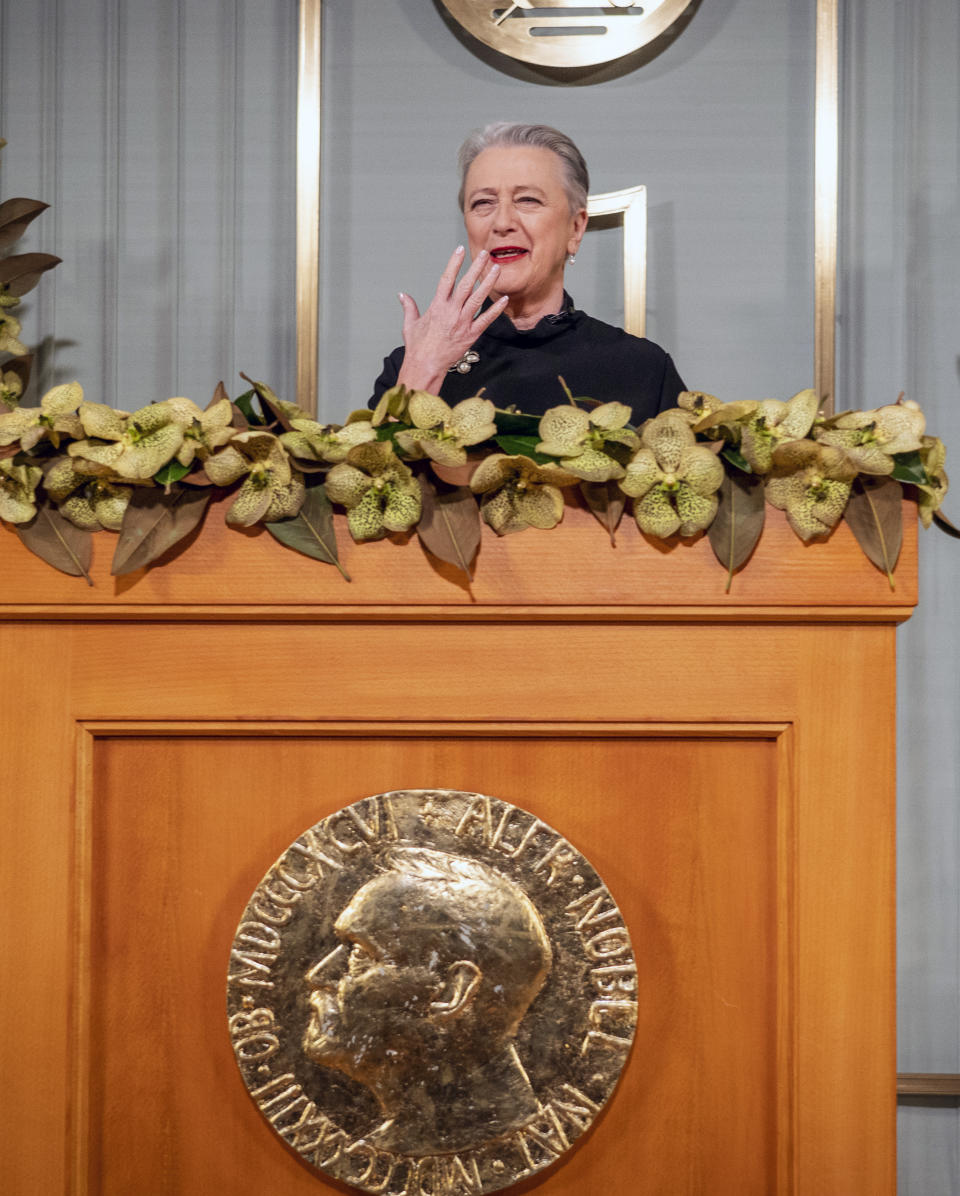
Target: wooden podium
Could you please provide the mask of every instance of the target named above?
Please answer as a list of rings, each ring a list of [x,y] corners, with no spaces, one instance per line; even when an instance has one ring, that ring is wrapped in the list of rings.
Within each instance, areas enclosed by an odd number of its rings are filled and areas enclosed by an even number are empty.
[[[4,922],[2,1071],[5,1112],[0,1167],[9,1196],[318,1193],[348,1190],[311,1172],[273,1135],[244,1090],[227,1037],[224,995],[228,952],[241,910],[266,868],[303,830],[334,809],[385,789],[433,787],[479,790],[520,805],[562,832],[598,869],[628,919],[640,973],[638,1036],[617,1092],[596,1125],[560,1164],[514,1189],[552,1196],[788,1196],[881,1196],[895,1192],[894,795],[895,629],[916,603],[916,525],[911,513],[894,593],[842,525],[826,544],[803,546],[773,509],[754,558],[725,594],[725,575],[706,543],[652,544],[626,519],[614,548],[587,512],[570,508],[560,529],[484,540],[474,585],[427,558],[416,540],[353,546],[338,520],[342,558],[353,579],[281,548],[267,533],[227,530],[215,508],[196,540],[162,567],[115,581],[108,575],[113,537],[96,537],[93,588],[34,559],[9,529],[0,529],[0,659],[4,700],[2,917]]]

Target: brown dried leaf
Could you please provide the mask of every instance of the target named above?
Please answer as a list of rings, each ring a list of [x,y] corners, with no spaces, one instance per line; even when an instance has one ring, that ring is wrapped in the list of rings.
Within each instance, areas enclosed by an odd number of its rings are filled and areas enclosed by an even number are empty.
[[[481,533],[480,514],[476,498],[468,487],[439,488],[423,473],[418,478],[422,499],[422,514],[416,529],[422,544],[431,554],[463,571],[470,578],[473,563],[480,545]]]
[[[956,538],[960,538],[960,529],[947,518],[940,509],[933,512],[933,521],[944,531],[948,534]]]
[[[322,485],[309,487],[299,513],[296,518],[266,523],[267,530],[283,545],[319,561],[335,565],[347,582],[351,580],[339,561],[333,518],[333,507]]]
[[[8,293],[17,297],[22,297],[36,286],[44,272],[53,268],[60,263],[62,259],[54,255],[42,253],[30,253],[10,256],[0,261],[0,285],[5,285]]]
[[[32,220],[45,210],[49,205],[41,201],[24,198],[12,198],[0,204],[0,249],[4,249],[15,242],[23,233]]]
[[[737,471],[733,473],[726,472],[718,494],[718,510],[706,533],[717,558],[728,570],[727,592],[731,588],[733,573],[744,564],[754,549],[763,529],[765,518],[765,499],[762,481],[758,476]]]
[[[111,568],[112,575],[120,576],[145,567],[162,555],[196,528],[202,519],[211,496],[210,490],[174,489],[168,494],[157,488],[135,488],[124,517]]]
[[[892,478],[861,475],[856,479],[843,515],[868,559],[887,575],[891,588],[894,588],[893,574],[902,544],[902,486]]]
[[[292,425],[289,418],[278,404],[277,397],[268,385],[264,383],[255,381],[242,372],[239,375],[253,387],[265,412],[269,412],[275,422],[279,423],[284,431],[292,431]]]
[[[72,576],[84,576],[89,586],[93,585],[89,572],[92,553],[92,536],[90,530],[81,530],[64,518],[52,504],[46,503],[39,507],[37,514],[29,523],[13,525],[23,544],[33,553],[58,570]]]
[[[614,480],[604,482],[580,482],[580,491],[588,508],[609,533],[611,545],[615,546],[615,533],[622,517],[626,502],[626,496]]]
[[[207,406],[206,410],[208,411],[212,408],[219,402],[223,400],[229,401],[229,396],[222,380],[218,382],[213,396]]]

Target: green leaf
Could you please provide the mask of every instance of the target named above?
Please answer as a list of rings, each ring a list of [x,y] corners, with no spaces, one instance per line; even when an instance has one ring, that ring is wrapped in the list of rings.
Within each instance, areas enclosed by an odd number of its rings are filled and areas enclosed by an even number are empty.
[[[899,483],[891,478],[861,475],[856,478],[843,515],[868,559],[878,568],[886,573],[891,589],[895,588],[893,574],[902,544],[902,489]]]
[[[536,436],[539,440],[538,432],[541,417],[518,413],[496,410],[494,417],[494,422],[498,433],[504,435]]]
[[[192,465],[183,465],[174,459],[153,475],[153,479],[159,486],[167,486],[176,482],[188,474],[193,467]]]
[[[254,380],[241,372],[240,376],[252,385],[264,414],[264,418],[262,422],[266,424],[279,423],[284,431],[292,431],[292,426],[289,418],[280,407],[278,398],[268,385]]]
[[[84,576],[89,586],[93,585],[89,572],[92,553],[92,535],[90,531],[79,529],[59,513],[54,505],[46,503],[39,507],[36,516],[28,523],[14,525],[14,529],[25,546],[33,553],[58,570],[72,576]]]
[[[719,455],[742,472],[748,474],[752,474],[752,469],[748,462],[737,449],[727,445]]]
[[[499,435],[494,438],[496,443],[501,450],[508,455],[525,455],[539,464],[553,463],[556,459],[536,451],[536,446],[540,441],[540,436],[516,435]]]
[[[608,532],[612,546],[615,546],[615,533],[623,514],[627,497],[614,480],[600,483],[581,481],[579,488],[588,508]]]
[[[156,489],[136,488],[133,492],[124,517],[110,570],[113,576],[121,576],[147,566],[184,538],[198,526],[202,519],[212,492],[202,489],[177,489],[167,493]]]
[[[62,259],[53,255],[42,253],[30,253],[10,256],[0,260],[0,286],[5,286],[8,293],[21,298],[36,286],[44,272],[53,268],[60,263]]]
[[[388,441],[392,444],[397,451],[396,436],[399,432],[412,429],[413,425],[398,421],[390,421],[377,425],[376,432],[376,440],[381,442]]]
[[[417,528],[418,536],[425,548],[433,555],[458,568],[470,578],[481,538],[481,524],[478,503],[469,487],[459,486],[449,488],[436,486],[425,474],[419,474],[418,478],[422,499],[422,513]]]
[[[256,391],[252,389],[245,392],[233,400],[234,406],[239,409],[249,425],[254,426],[262,426],[264,422],[263,418],[260,414],[255,412],[252,405],[252,400]]]
[[[734,573],[744,564],[753,551],[762,532],[765,520],[765,500],[763,484],[758,476],[738,471],[733,474],[726,472],[718,494],[718,511],[707,531],[707,535],[717,559],[728,569],[726,592],[730,590]]]
[[[332,505],[322,485],[308,487],[304,502],[297,516],[292,519],[265,523],[267,530],[283,545],[321,562],[335,565],[346,581],[352,580],[339,562],[334,527]]]
[[[924,485],[932,484],[924,466],[923,461],[919,452],[914,451],[894,455],[892,459],[895,463],[892,473],[888,476],[896,481]]]

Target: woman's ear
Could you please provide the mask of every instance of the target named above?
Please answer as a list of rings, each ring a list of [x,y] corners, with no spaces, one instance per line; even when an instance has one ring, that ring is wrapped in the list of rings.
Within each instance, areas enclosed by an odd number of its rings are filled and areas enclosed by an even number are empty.
[[[468,1006],[482,978],[482,972],[472,961],[461,960],[454,963],[448,968],[439,999],[431,1003],[430,1008],[432,1013],[442,1018],[456,1016]]]
[[[580,208],[574,216],[570,238],[568,242],[567,251],[569,255],[575,256],[578,250],[587,225],[588,217],[586,208]]]

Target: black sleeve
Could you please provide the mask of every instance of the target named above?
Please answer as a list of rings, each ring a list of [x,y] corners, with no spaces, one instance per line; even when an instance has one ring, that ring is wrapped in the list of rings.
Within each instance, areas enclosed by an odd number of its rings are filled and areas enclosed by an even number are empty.
[[[396,385],[399,372],[404,356],[404,348],[401,346],[394,350],[389,356],[384,359],[384,365],[381,373],[374,383],[374,394],[368,402],[368,408],[374,409],[385,391]]]
[[[677,398],[686,388],[669,354],[666,356],[661,383],[658,412],[677,407]]]

